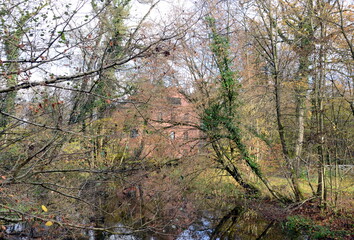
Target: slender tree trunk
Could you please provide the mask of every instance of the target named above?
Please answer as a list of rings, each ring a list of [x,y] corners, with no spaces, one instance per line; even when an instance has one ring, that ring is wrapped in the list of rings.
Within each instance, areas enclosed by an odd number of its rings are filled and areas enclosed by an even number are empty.
[[[303,198],[299,184],[297,170],[297,164],[294,164],[295,160],[290,154],[288,143],[284,134],[290,130],[283,125],[283,115],[281,105],[281,73],[279,68],[278,49],[278,44],[280,44],[280,37],[284,42],[291,43],[278,28],[278,18],[277,8],[274,8],[271,1],[260,0],[256,2],[259,9],[259,13],[263,22],[264,32],[261,29],[259,32],[260,36],[254,35],[254,37],[259,47],[259,52],[266,61],[271,69],[271,79],[274,84],[274,90],[277,128],[282,149],[282,153],[286,164],[286,168],[289,170],[291,183],[293,192],[297,201],[301,200]]]
[[[299,67],[297,73],[297,79],[295,89],[296,111],[296,137],[294,151],[294,169],[297,180],[300,174],[301,166],[301,161],[303,146],[305,130],[305,118],[307,95],[308,90],[309,86],[309,81],[311,74],[311,64],[310,58],[313,52],[314,48],[313,42],[314,40],[314,28],[313,23],[314,13],[313,0],[308,0],[306,8],[306,14],[299,24],[298,32],[295,36],[295,44],[294,48],[299,58]]]
[[[269,2],[268,7],[269,11],[268,12],[268,18],[271,23],[269,26],[269,35],[271,46],[271,54],[270,55],[273,68],[272,76],[274,83],[274,91],[275,97],[276,113],[278,132],[282,148],[282,152],[284,156],[286,163],[287,168],[290,172],[290,178],[292,186],[296,201],[300,201],[303,197],[302,193],[299,186],[298,175],[296,171],[296,166],[294,166],[294,163],[290,156],[287,142],[285,138],[285,129],[282,121],[281,98],[281,84],[279,72],[279,64],[278,53],[277,40],[278,38],[277,31],[273,31],[277,29],[277,22],[273,20],[272,14],[272,7]]]
[[[282,123],[282,116],[280,104],[280,98],[279,81],[277,75],[275,78],[275,98],[277,119],[278,131],[282,148],[283,155],[285,159],[287,166],[287,167],[290,172],[290,178],[292,186],[296,201],[300,201],[303,197],[302,193],[300,189],[297,172],[292,160],[290,157],[289,152],[285,138],[285,132],[284,127]]]
[[[324,132],[323,97],[323,90],[325,75],[324,70],[325,72],[325,59],[323,46],[320,46],[319,59],[319,70],[318,68],[319,73],[317,78],[314,84],[315,84],[316,112],[317,133],[318,139],[318,145],[317,149],[318,159],[318,182],[317,195],[320,196],[321,202],[324,203],[326,202],[327,195],[325,183],[325,158],[324,153],[325,155],[324,145],[325,141]],[[325,34],[325,30],[322,22],[320,26],[321,28],[321,40]]]
[[[7,87],[11,87],[16,85],[18,81],[18,76],[17,72],[19,71],[19,65],[16,61],[18,60],[19,55],[19,51],[17,45],[19,45],[19,39],[14,39],[9,36],[10,40],[4,40],[5,50],[5,55],[7,56],[7,60],[14,61],[5,65],[6,72],[11,73],[6,76],[7,80],[6,85]],[[1,111],[5,112],[10,114],[14,112],[15,108],[15,103],[17,94],[16,90],[8,93],[4,93],[3,96],[0,96],[1,100],[0,106]],[[7,116],[0,114],[0,128],[5,127],[10,122]]]
[[[301,159],[302,150],[304,138],[304,125],[305,105],[306,93],[302,92],[298,92],[297,95],[298,95],[296,101],[296,108],[297,136],[295,146],[294,168],[296,176],[298,177],[300,173],[298,172],[300,171]]]

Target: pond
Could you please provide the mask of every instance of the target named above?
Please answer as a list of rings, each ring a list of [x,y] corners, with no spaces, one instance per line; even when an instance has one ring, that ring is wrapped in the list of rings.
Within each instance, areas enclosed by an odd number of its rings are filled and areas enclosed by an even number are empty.
[[[285,230],[282,224],[274,220],[267,220],[254,210],[237,206],[222,216],[220,216],[220,212],[216,211],[215,212],[205,211],[201,212],[200,216],[197,221],[194,222],[184,229],[178,229],[178,227],[172,224],[170,225],[160,232],[146,231],[137,233],[133,233],[119,223],[112,223],[115,231],[123,233],[119,235],[97,233],[95,234],[91,231],[89,240],[170,240],[174,239],[179,240],[229,240],[233,239],[256,240],[288,240],[292,239],[297,240],[303,240],[307,239],[306,236],[298,236]]]
[[[271,216],[267,216],[248,203],[243,202],[233,208],[227,207],[230,203],[224,204],[217,206],[220,201],[212,201],[215,205],[212,207],[200,209],[195,213],[188,211],[185,212],[187,217],[194,215],[189,222],[182,222],[181,215],[169,215],[162,218],[158,225],[144,222],[132,223],[131,219],[127,221],[102,215],[94,225],[106,228],[113,232],[121,234],[116,234],[99,231],[87,230],[83,230],[80,239],[91,240],[230,240],[261,240],[302,240],[309,239],[305,236],[295,235],[286,230],[284,226],[277,217],[276,210],[273,206],[257,202],[257,206],[267,209]],[[23,240],[29,240],[35,237],[53,239],[50,233],[54,228],[43,226],[35,228],[31,225],[22,223],[8,225],[6,229],[6,236],[0,236],[0,239]],[[66,239],[78,239],[67,236],[63,231],[58,229],[60,235]],[[181,208],[177,210],[187,210]]]
[[[90,230],[85,233],[84,239],[93,240],[173,240],[232,240],[291,240],[305,240],[307,236],[298,236],[290,233],[278,222],[274,220],[267,220],[255,211],[251,209],[244,209],[243,207],[237,206],[223,216],[220,216],[220,212],[203,211],[198,220],[194,222],[184,229],[178,229],[178,227],[172,224],[166,227],[160,232],[150,230],[137,232],[130,230],[121,223],[112,223],[107,227],[112,227],[113,231],[122,233],[118,235],[100,232],[95,232]],[[25,233],[28,226],[22,223],[9,225],[6,231],[9,236],[1,239],[22,240],[29,240],[34,238]]]

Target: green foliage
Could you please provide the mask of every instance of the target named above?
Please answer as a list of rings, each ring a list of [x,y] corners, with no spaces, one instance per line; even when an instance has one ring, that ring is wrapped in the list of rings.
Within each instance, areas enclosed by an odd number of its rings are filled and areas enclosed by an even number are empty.
[[[310,229],[312,225],[312,221],[310,219],[300,216],[297,215],[293,216],[289,216],[287,219],[286,226],[288,230],[292,231],[297,232]]]
[[[346,231],[332,231],[329,227],[325,226],[322,226],[314,224],[312,220],[308,218],[302,216],[296,215],[292,216],[289,216],[285,224],[286,229],[292,232],[300,233],[304,234],[309,235],[310,239],[322,239],[333,238],[337,239],[337,237],[342,237],[350,234],[350,232]]]
[[[13,168],[15,163],[20,159],[24,159],[28,156],[27,155],[25,151],[23,151],[23,146],[20,145],[22,144],[16,143],[14,144],[12,144],[6,148],[7,149],[1,151],[0,158],[0,165],[1,165],[3,170],[8,171],[9,171]],[[0,140],[1,142],[1,138]]]
[[[242,142],[241,130],[239,126],[239,120],[236,113],[239,106],[238,93],[240,86],[238,80],[239,78],[237,72],[230,68],[231,60],[229,56],[229,41],[227,37],[217,33],[215,21],[212,17],[208,17],[207,21],[212,32],[211,36],[212,40],[211,49],[216,58],[216,60],[221,77],[221,84],[220,88],[222,100],[221,104],[219,103],[211,104],[211,106],[205,110],[205,114],[203,117],[203,125],[207,128],[207,132],[214,132],[218,129],[226,129],[226,138],[233,141],[240,153],[242,157],[257,176],[262,176],[259,165],[255,162],[253,157],[248,152],[245,145]]]

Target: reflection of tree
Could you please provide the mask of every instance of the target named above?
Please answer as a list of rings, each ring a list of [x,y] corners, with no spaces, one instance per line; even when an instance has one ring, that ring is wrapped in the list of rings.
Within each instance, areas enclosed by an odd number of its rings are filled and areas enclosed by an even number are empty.
[[[215,239],[219,238],[223,239],[223,238],[228,236],[231,239],[233,239],[231,234],[235,233],[231,230],[234,229],[237,222],[240,216],[244,210],[245,209],[240,206],[236,206],[235,208],[231,210],[228,214],[223,217],[215,228],[211,236],[211,239]]]
[[[266,223],[259,218],[258,214],[251,209],[248,210],[241,206],[236,206],[219,221],[211,235],[210,239],[214,240],[217,239],[254,239],[258,240],[263,239],[271,234],[271,230],[276,223],[275,219]],[[277,235],[281,237],[281,234],[277,233]],[[273,235],[271,235],[271,239],[273,239]]]

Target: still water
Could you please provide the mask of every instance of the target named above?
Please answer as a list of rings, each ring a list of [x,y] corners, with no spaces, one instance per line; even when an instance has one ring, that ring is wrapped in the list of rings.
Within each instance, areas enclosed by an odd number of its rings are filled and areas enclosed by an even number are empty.
[[[256,212],[250,209],[245,210],[241,207],[236,207],[223,216],[217,216],[210,212],[203,212],[199,220],[190,225],[185,229],[177,230],[175,225],[170,226],[170,232],[164,231],[159,233],[145,232],[137,234],[133,234],[121,224],[116,224],[114,230],[123,233],[124,235],[107,235],[94,234],[94,232],[90,232],[90,240],[232,240],[287,240],[304,240],[307,238],[303,236],[295,236],[286,231],[282,225],[282,224],[273,220],[267,220],[263,218]]]
[[[126,227],[120,223],[106,223],[106,227],[110,227],[115,232],[122,233],[118,235],[92,231],[92,230],[83,232],[83,237],[79,239],[92,240],[261,240],[304,240],[309,239],[305,236],[294,236],[284,229],[281,223],[274,220],[267,220],[255,211],[251,209],[245,209],[239,206],[221,215],[221,211],[204,211],[200,213],[198,220],[183,229],[183,228],[171,224],[162,230],[158,231],[153,231],[149,230],[137,232]],[[23,240],[29,240],[33,239],[28,234],[23,235],[28,227],[25,223],[19,223],[8,226],[7,231],[9,238],[0,238],[0,239]]]

